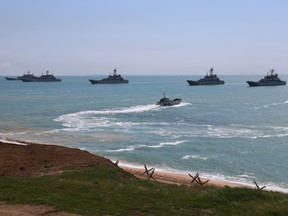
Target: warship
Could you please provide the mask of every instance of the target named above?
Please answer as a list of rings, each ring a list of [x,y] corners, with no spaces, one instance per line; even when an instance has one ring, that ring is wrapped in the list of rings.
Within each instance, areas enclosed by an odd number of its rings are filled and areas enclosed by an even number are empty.
[[[11,81],[17,80],[28,79],[34,79],[38,78],[36,77],[32,74],[31,74],[29,70],[25,75],[25,72],[22,76],[12,77],[6,77],[5,76],[6,80]]]
[[[156,105],[165,106],[171,106],[180,104],[182,101],[182,99],[180,98],[178,98],[171,100],[165,96],[165,92],[164,91],[163,98],[159,99],[161,100],[157,102]]]
[[[112,75],[111,74],[106,78],[100,79],[102,80],[96,80],[90,79],[88,80],[92,83],[90,84],[118,84],[129,83],[129,81],[125,79],[119,74],[117,74],[117,69],[115,68]]]
[[[39,77],[32,77],[31,78],[29,77],[20,79],[24,82],[61,82],[61,79],[56,78],[53,74],[49,74],[49,71],[47,71],[46,74],[43,75],[43,74]]]
[[[186,81],[188,82],[190,86],[201,85],[215,85],[222,84],[226,83],[224,81],[219,79],[216,74],[213,74],[213,66],[210,70],[210,74],[208,76],[208,74],[203,78],[199,79],[198,81],[188,80]]]
[[[250,87],[267,86],[273,86],[286,85],[286,81],[284,81],[279,78],[277,73],[275,74],[274,75],[275,70],[273,69],[270,70],[270,75],[268,72],[266,76],[258,81],[247,81],[247,82]]]

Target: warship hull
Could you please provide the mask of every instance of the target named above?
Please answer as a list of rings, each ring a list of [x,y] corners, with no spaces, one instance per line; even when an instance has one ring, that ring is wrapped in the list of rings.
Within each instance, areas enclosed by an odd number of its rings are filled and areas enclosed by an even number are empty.
[[[126,84],[130,82],[127,80],[95,80],[89,79],[90,83],[93,84],[123,84],[127,83]]]
[[[22,81],[25,82],[60,82],[63,80],[56,78],[53,74],[49,74],[49,71],[47,71],[45,75],[41,75],[40,77],[31,76],[33,77],[26,77],[22,78]]]
[[[169,100],[169,98],[163,98],[158,102],[157,101],[156,105],[165,106],[172,106],[180,104],[182,101],[182,99],[181,98],[177,98],[173,100]]]
[[[247,81],[247,82],[249,86],[249,87],[253,87],[268,86],[279,86],[286,85],[286,81],[277,81],[261,82],[251,81]]]
[[[199,81],[187,80],[187,81],[190,86],[203,85],[220,85],[225,84],[225,82],[221,80],[219,81]]]
[[[34,79],[22,79],[23,82],[61,82],[61,79],[41,79],[38,78]]]
[[[6,77],[4,78],[8,81],[12,81],[21,80],[21,79],[17,77],[18,78],[12,77]]]

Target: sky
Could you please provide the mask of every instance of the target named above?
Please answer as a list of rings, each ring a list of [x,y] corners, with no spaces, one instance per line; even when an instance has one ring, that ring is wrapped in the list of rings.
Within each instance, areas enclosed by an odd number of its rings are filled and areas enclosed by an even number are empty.
[[[193,75],[206,74],[212,66],[218,75],[266,74],[272,67],[280,74],[288,74],[288,0],[283,0],[0,0],[0,75],[21,75],[29,70],[36,75],[40,75],[48,70],[56,75],[87,75],[110,74],[116,66],[119,73],[123,75]]]

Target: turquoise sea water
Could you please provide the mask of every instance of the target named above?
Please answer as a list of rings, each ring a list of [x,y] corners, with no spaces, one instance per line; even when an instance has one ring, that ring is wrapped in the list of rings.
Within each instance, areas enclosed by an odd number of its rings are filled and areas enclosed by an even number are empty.
[[[221,76],[220,78],[226,81],[225,85],[215,86],[188,86],[186,79],[198,79],[202,76],[124,76],[130,80],[130,84],[114,85],[90,85],[88,78],[100,78],[105,76],[62,76],[62,82],[56,83],[24,83],[20,81],[6,81],[2,75],[0,79],[0,137],[6,137],[34,141],[44,143],[50,143],[80,148],[113,160],[119,159],[120,163],[143,167],[144,163],[157,169],[193,173],[198,172],[204,177],[243,183],[252,186],[254,180],[272,190],[288,191],[288,86],[249,88],[245,80],[259,80],[262,75],[254,76]],[[160,107],[154,104],[163,96],[164,90],[168,98],[183,98],[183,103],[174,107]],[[279,78],[287,81],[288,77],[283,75]]]

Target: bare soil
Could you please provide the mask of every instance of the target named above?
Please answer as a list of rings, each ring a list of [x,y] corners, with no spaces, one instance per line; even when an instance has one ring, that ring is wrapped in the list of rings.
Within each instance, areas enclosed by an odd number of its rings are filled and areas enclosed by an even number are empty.
[[[53,174],[62,172],[63,170],[80,169],[91,167],[115,166],[110,160],[79,149],[53,145],[37,144],[27,142],[19,141],[25,145],[10,144],[0,140],[0,176],[35,176]],[[77,215],[58,211],[52,207],[41,205],[36,206],[30,205],[11,205],[0,201],[0,216],[34,216],[38,215],[45,216],[75,216]]]
[[[20,145],[4,143],[0,141],[0,176],[34,176],[58,172],[65,170],[72,169],[78,169],[90,167],[94,166],[115,166],[111,161],[103,157],[101,157],[79,149],[53,145],[25,143],[27,145]]]

